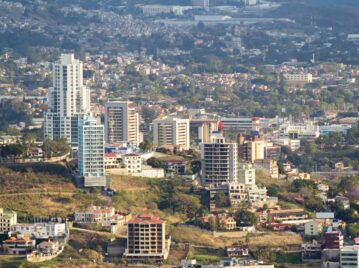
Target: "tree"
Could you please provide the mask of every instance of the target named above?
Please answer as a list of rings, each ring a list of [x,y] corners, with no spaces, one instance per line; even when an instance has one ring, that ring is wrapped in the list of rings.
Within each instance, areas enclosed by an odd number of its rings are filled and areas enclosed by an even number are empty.
[[[349,237],[354,238],[355,238],[359,236],[359,223],[350,223],[348,224],[347,225],[347,232],[349,236]]]
[[[312,195],[306,198],[305,198],[304,206],[310,210],[315,211],[320,211],[324,209],[323,203],[322,199],[316,196],[314,196]]]
[[[216,217],[212,216],[211,215],[208,219],[209,229],[212,231],[216,231],[218,228],[218,222]]]
[[[227,195],[226,197],[226,194],[222,192],[217,192],[215,195],[215,203],[216,207],[221,208],[228,207],[229,205],[229,199]]]
[[[142,116],[144,120],[147,125],[151,124],[160,114],[157,110],[151,107],[149,107],[145,106],[142,110]]]
[[[256,253],[255,251],[255,255],[258,259],[259,260],[267,263],[271,263],[275,261],[275,254],[272,250],[272,249],[265,247],[258,249]]]
[[[195,160],[191,162],[191,169],[193,174],[199,173],[201,170],[201,161],[199,160]]]
[[[153,146],[153,144],[151,140],[147,140],[148,139],[144,140],[144,141],[140,143],[139,148],[145,152],[148,152],[152,150]]]
[[[280,189],[278,185],[272,184],[267,187],[267,192],[268,196],[277,197],[280,191]]]
[[[247,226],[256,225],[257,221],[257,218],[255,214],[247,210],[241,210],[236,213],[235,217],[237,225],[238,226]]]
[[[1,147],[0,152],[1,157],[5,157],[3,158],[10,157],[15,157],[22,156],[25,152],[25,148],[23,145],[19,144],[12,144],[8,145]]]
[[[160,160],[156,158],[152,157],[147,160],[147,164],[154,168],[159,168],[163,166],[163,161]]]
[[[97,263],[102,263],[104,258],[102,254],[94,250],[90,249],[85,249],[82,251],[82,255],[83,255],[88,259],[96,262]]]
[[[42,147],[45,157],[52,157],[53,155],[58,156],[64,155],[69,153],[70,151],[70,146],[67,141],[66,138],[61,138],[57,140],[55,140],[45,139],[43,143]]]
[[[197,215],[201,207],[200,201],[197,197],[178,192],[176,192],[172,197],[173,210],[176,212],[184,212],[188,217],[192,218]]]
[[[297,179],[293,181],[291,185],[291,191],[294,192],[298,192],[303,188],[311,189],[316,190],[317,188],[317,186],[313,181],[309,180],[305,180]]]
[[[31,147],[35,144],[36,140],[36,136],[35,134],[30,132],[26,132],[23,136],[23,143],[26,148],[26,155],[29,155],[29,151]]]
[[[359,217],[357,214],[356,210],[352,208],[348,209],[345,210],[343,209],[336,210],[336,214],[335,212],[337,218],[342,220],[347,223],[357,223],[359,219]]]

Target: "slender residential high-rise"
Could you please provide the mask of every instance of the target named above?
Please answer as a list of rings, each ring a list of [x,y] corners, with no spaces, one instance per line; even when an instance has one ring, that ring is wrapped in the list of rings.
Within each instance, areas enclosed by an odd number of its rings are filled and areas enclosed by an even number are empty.
[[[62,54],[59,60],[52,64],[53,74],[53,87],[49,88],[48,97],[48,110],[45,115],[44,133],[46,138],[53,139],[66,138],[73,146],[77,146],[77,133],[79,120],[82,120],[84,114],[88,114],[90,110],[90,94],[88,89],[83,84],[83,66],[81,61],[74,58],[74,54]]]
[[[161,147],[172,149],[176,148],[180,150],[188,150],[190,147],[190,132],[189,119],[185,119],[172,117],[164,117],[166,118],[157,119],[153,121],[153,142],[156,146]]]
[[[78,130],[78,167],[79,175],[84,176],[84,186],[87,187],[103,186],[107,186],[104,165],[104,126],[97,123],[95,119],[89,117],[84,120],[80,124]]]
[[[202,179],[204,184],[208,184],[210,185],[217,186],[225,183],[236,182],[238,181],[238,160],[237,143],[229,143],[225,141],[225,139],[221,133],[213,133],[211,137],[211,143],[205,143],[201,145],[202,167]]]
[[[105,138],[106,144],[114,144],[124,142],[131,142],[135,145],[138,145],[140,143],[139,124],[139,115],[131,101],[110,101],[105,104]]]

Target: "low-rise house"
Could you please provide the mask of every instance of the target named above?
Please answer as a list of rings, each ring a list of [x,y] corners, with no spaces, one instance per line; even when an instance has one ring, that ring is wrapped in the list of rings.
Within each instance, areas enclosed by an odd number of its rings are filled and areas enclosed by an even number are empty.
[[[344,196],[339,196],[335,197],[335,202],[342,205],[344,209],[350,209],[350,202],[349,198],[348,198]]]
[[[24,235],[29,235],[37,239],[41,239],[56,238],[63,237],[67,235],[66,224],[64,223],[53,222],[47,222],[49,223],[44,223],[22,224],[16,224],[11,226],[10,229],[11,233],[16,233]]]
[[[7,253],[11,255],[25,255],[35,248],[36,241],[33,239],[31,239],[29,235],[16,235],[12,236],[8,239],[4,240],[2,246],[7,249]]]
[[[21,143],[21,138],[22,140],[21,136],[15,136],[3,135],[5,136],[0,136],[0,145],[4,145],[17,144]]]
[[[127,154],[123,156],[123,162],[125,166],[128,173],[141,173],[142,167],[142,160],[140,155],[136,154]]]
[[[301,252],[302,260],[320,260],[321,258],[321,250],[322,252],[321,245],[315,240],[314,240],[310,243],[305,243],[301,244]]]
[[[306,236],[318,236],[322,231],[323,227],[321,222],[317,220],[313,220],[304,224],[304,232]]]
[[[248,198],[250,203],[255,206],[260,206],[264,205],[267,201],[267,191],[266,187],[259,187],[255,185],[253,186],[249,186],[248,189]]]
[[[163,164],[163,167],[167,173],[168,173],[174,174],[181,175],[185,174],[185,168],[186,166],[185,161],[179,160],[165,160]]]
[[[55,241],[50,241],[50,240],[48,241],[44,241],[37,245],[37,248],[39,252],[45,255],[53,255],[57,254],[60,249],[60,247],[59,242]]]
[[[139,173],[140,177],[153,178],[163,178],[165,177],[165,173],[164,169],[160,168],[153,168],[149,166],[143,164],[141,172]]]
[[[112,207],[103,207],[93,206],[84,211],[76,212],[75,215],[75,222],[80,223],[98,223],[102,225],[107,225],[110,220],[115,214],[115,209]]]
[[[2,208],[0,208],[0,233],[6,233],[10,231],[10,227],[13,225],[17,224],[17,214],[15,211],[5,210]]]
[[[228,184],[228,189],[229,199],[232,206],[237,206],[244,202],[248,202],[252,205],[255,206],[261,206],[267,202],[267,189],[264,187],[262,188],[255,185],[247,185],[243,183],[242,183],[233,182]]]
[[[254,161],[255,165],[260,167],[264,169],[269,172],[272,178],[277,179],[278,179],[279,175],[279,170],[278,166],[277,161],[273,160],[274,159],[270,159],[266,158],[268,159],[258,159]]]
[[[28,157],[33,158],[40,158],[44,157],[44,154],[42,149],[37,147],[32,147],[34,148],[30,148],[27,154]]]
[[[241,257],[248,256],[249,253],[248,248],[242,247],[227,247],[226,250],[228,257]]]
[[[117,212],[115,210],[113,207],[106,207],[92,206],[86,210],[75,213],[75,223],[92,224],[98,224],[104,227],[110,227],[111,232],[115,232],[118,227],[124,226],[131,217],[131,215]]]
[[[295,224],[300,223],[304,223],[304,221],[308,221],[308,215],[304,210],[300,209],[289,209],[285,210],[270,210],[268,215],[269,221],[273,222],[286,223]]]
[[[219,217],[219,224],[222,229],[229,230],[235,230],[237,227],[236,221],[233,217],[225,215]]]
[[[259,223],[263,223],[267,222],[268,218],[268,214],[267,211],[257,211],[259,212],[255,212],[255,214]]]
[[[104,163],[105,169],[115,169],[120,167],[120,161],[118,159],[117,155],[114,153],[105,153],[104,158]]]
[[[320,182],[317,186],[319,191],[326,192],[330,191],[329,190],[329,185],[321,183]]]

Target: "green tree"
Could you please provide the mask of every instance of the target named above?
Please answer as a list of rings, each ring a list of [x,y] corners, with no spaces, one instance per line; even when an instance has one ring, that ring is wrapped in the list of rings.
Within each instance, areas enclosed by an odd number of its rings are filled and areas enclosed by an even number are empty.
[[[216,207],[220,208],[224,208],[229,206],[229,199],[227,195],[225,193],[221,192],[217,192],[215,195],[215,201]]]
[[[272,184],[267,187],[267,192],[268,196],[270,196],[277,197],[280,191],[280,189],[278,185]]]
[[[147,164],[154,168],[159,168],[163,166],[163,161],[160,160],[156,158],[152,157],[147,160]]]
[[[212,231],[217,231],[218,229],[218,221],[216,217],[212,216],[211,215],[208,219],[209,229]]]
[[[193,174],[199,173],[201,170],[201,161],[199,160],[195,160],[191,162],[191,169]]]
[[[314,196],[312,195],[306,198],[305,198],[304,206],[310,210],[315,211],[320,211],[324,209],[323,203],[322,199],[316,196]]]
[[[153,144],[151,140],[147,140],[148,139],[144,140],[144,141],[140,143],[139,148],[145,152],[148,152],[152,150],[153,146]]]
[[[26,150],[24,146],[20,144],[12,144],[8,145],[1,147],[0,151],[0,155],[3,157],[16,157],[24,155],[24,154]]]
[[[348,223],[346,227],[348,235],[350,236],[348,237],[355,238],[359,236],[359,223]]]
[[[257,218],[255,214],[247,210],[241,210],[236,213],[235,217],[237,225],[238,226],[245,226],[256,225],[257,221]]]

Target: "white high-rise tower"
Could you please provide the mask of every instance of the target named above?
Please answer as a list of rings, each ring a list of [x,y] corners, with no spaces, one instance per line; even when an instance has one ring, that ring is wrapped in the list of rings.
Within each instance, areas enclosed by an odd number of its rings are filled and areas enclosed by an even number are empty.
[[[83,115],[88,114],[90,110],[90,94],[88,89],[83,84],[83,66],[81,61],[74,58],[74,54],[62,54],[59,60],[53,64],[53,87],[50,88],[48,94],[48,110],[45,116],[45,138],[56,139],[64,137],[73,145],[77,145],[77,131],[80,119],[82,121]]]

